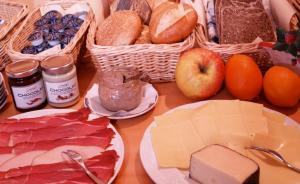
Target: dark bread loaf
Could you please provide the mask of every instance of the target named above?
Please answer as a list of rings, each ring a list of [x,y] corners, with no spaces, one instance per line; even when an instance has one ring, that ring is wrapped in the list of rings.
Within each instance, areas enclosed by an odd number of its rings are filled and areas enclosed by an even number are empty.
[[[119,0],[117,7],[117,11],[122,10],[132,10],[137,12],[142,20],[144,24],[148,25],[150,20],[152,11],[151,8],[148,3],[147,0]]]
[[[250,43],[254,41],[258,37],[265,41],[274,41],[276,40],[274,28],[273,27],[270,18],[266,12],[261,1],[262,0],[216,0],[216,14],[218,25],[217,26],[221,44],[229,44]]]

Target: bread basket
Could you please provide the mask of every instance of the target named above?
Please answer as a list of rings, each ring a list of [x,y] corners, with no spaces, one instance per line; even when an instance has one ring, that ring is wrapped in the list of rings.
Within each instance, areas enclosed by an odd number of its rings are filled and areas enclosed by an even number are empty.
[[[26,59],[43,60],[49,56],[53,54],[53,53],[42,52],[42,53],[36,55],[30,54],[23,54],[20,52],[23,47],[29,44],[29,42],[27,39],[34,29],[34,22],[38,20],[41,16],[40,8],[37,8],[29,15],[21,26],[19,30],[14,34],[8,46],[8,54],[12,61],[15,62]],[[80,52],[82,46],[85,41],[88,28],[92,19],[93,19],[93,14],[91,8],[89,8],[89,11],[84,21],[75,35],[72,39],[66,46],[64,49],[60,50],[57,54],[70,54],[73,58],[75,62],[76,62]],[[62,0],[58,1],[50,1],[46,2],[45,6],[52,5],[60,5],[64,10],[70,7],[74,4],[81,1],[75,0],[70,0],[66,1]]]
[[[4,1],[0,1],[0,18],[4,20],[4,24],[0,25],[0,70],[3,70],[5,67],[10,61],[9,56],[8,56],[6,51],[7,49],[7,45],[13,34],[19,28],[22,23],[22,21],[28,13],[29,11],[28,6],[12,2]]]
[[[265,49],[259,47],[259,42],[248,43],[238,44],[218,44],[213,42],[209,42],[207,38],[201,29],[196,28],[196,40],[199,47],[208,49],[220,54],[220,55],[223,59],[225,62],[234,54],[246,54],[254,57],[255,58],[260,58],[258,59],[260,60],[256,59],[256,63],[257,63],[262,72],[264,72],[272,66],[273,66],[273,64],[268,53],[268,52],[265,51]]]
[[[214,42],[210,42],[206,35],[200,27],[196,27],[196,40],[199,47],[205,48],[213,51],[220,54],[223,59],[226,62],[232,54],[246,54],[252,56],[255,60],[260,68],[262,72],[264,72],[273,65],[269,53],[259,46],[260,40],[256,40],[251,43],[231,44],[218,44]],[[276,35],[275,30],[274,33]]]
[[[87,40],[87,48],[91,54],[92,60],[97,70],[102,71],[108,70],[115,66],[133,66],[137,68],[141,71],[147,74],[150,78],[152,82],[160,82],[175,81],[175,75],[174,75],[177,62],[181,52],[193,47],[195,40],[195,33],[193,33],[186,39],[183,42],[171,44],[140,44],[121,46],[101,46],[95,44],[95,39],[97,28],[96,22],[93,20],[90,26],[88,35]]]

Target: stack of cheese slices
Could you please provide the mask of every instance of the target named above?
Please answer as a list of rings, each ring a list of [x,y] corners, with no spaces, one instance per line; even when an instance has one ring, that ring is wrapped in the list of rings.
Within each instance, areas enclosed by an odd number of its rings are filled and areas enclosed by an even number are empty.
[[[258,152],[248,150],[244,148],[251,145],[261,146],[276,150],[282,154],[291,162],[300,166],[299,151],[300,153],[300,132],[298,126],[285,124],[285,116],[275,112],[266,111],[261,104],[236,100],[218,100],[211,101],[197,108],[187,109],[177,109],[169,113],[159,116],[155,118],[155,125],[151,130],[151,137],[153,147],[159,166],[163,168],[172,168],[189,169],[191,156],[195,152],[209,145],[217,144],[226,146],[256,161],[259,165],[261,169],[261,182],[273,177],[275,181],[281,177],[271,176],[268,174],[279,171],[284,174],[293,180],[299,181],[300,176],[285,167],[276,167],[281,164],[273,160],[264,161],[265,156],[261,156]]]

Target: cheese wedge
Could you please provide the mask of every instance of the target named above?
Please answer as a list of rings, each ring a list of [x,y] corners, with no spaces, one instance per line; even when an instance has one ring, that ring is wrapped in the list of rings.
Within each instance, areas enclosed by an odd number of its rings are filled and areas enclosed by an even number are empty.
[[[190,177],[200,183],[207,184],[254,184],[259,183],[259,167],[257,163],[250,159],[226,147],[218,145],[210,145],[193,154],[192,154],[190,166]]]

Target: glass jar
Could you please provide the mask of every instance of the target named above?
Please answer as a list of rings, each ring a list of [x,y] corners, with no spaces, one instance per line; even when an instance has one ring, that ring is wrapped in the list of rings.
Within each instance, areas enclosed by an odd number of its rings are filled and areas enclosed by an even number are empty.
[[[48,101],[49,104],[54,107],[67,107],[73,105],[78,102],[79,98],[79,91],[76,70],[72,57],[68,55],[58,55],[49,58],[41,62],[42,73],[44,80]]]
[[[6,73],[8,77],[9,84],[13,98],[14,104],[17,110],[23,112],[27,111],[40,109],[44,107],[47,103],[41,71],[39,66],[39,62],[34,60],[26,60],[8,64],[6,67]]]
[[[99,75],[99,86],[98,90],[100,101],[102,106],[108,110],[113,111],[118,111],[123,110],[127,111],[131,110],[135,108],[140,104],[142,96],[142,88],[143,82],[138,78],[134,78],[140,73],[137,69],[130,67],[118,67],[108,71],[102,71]]]

